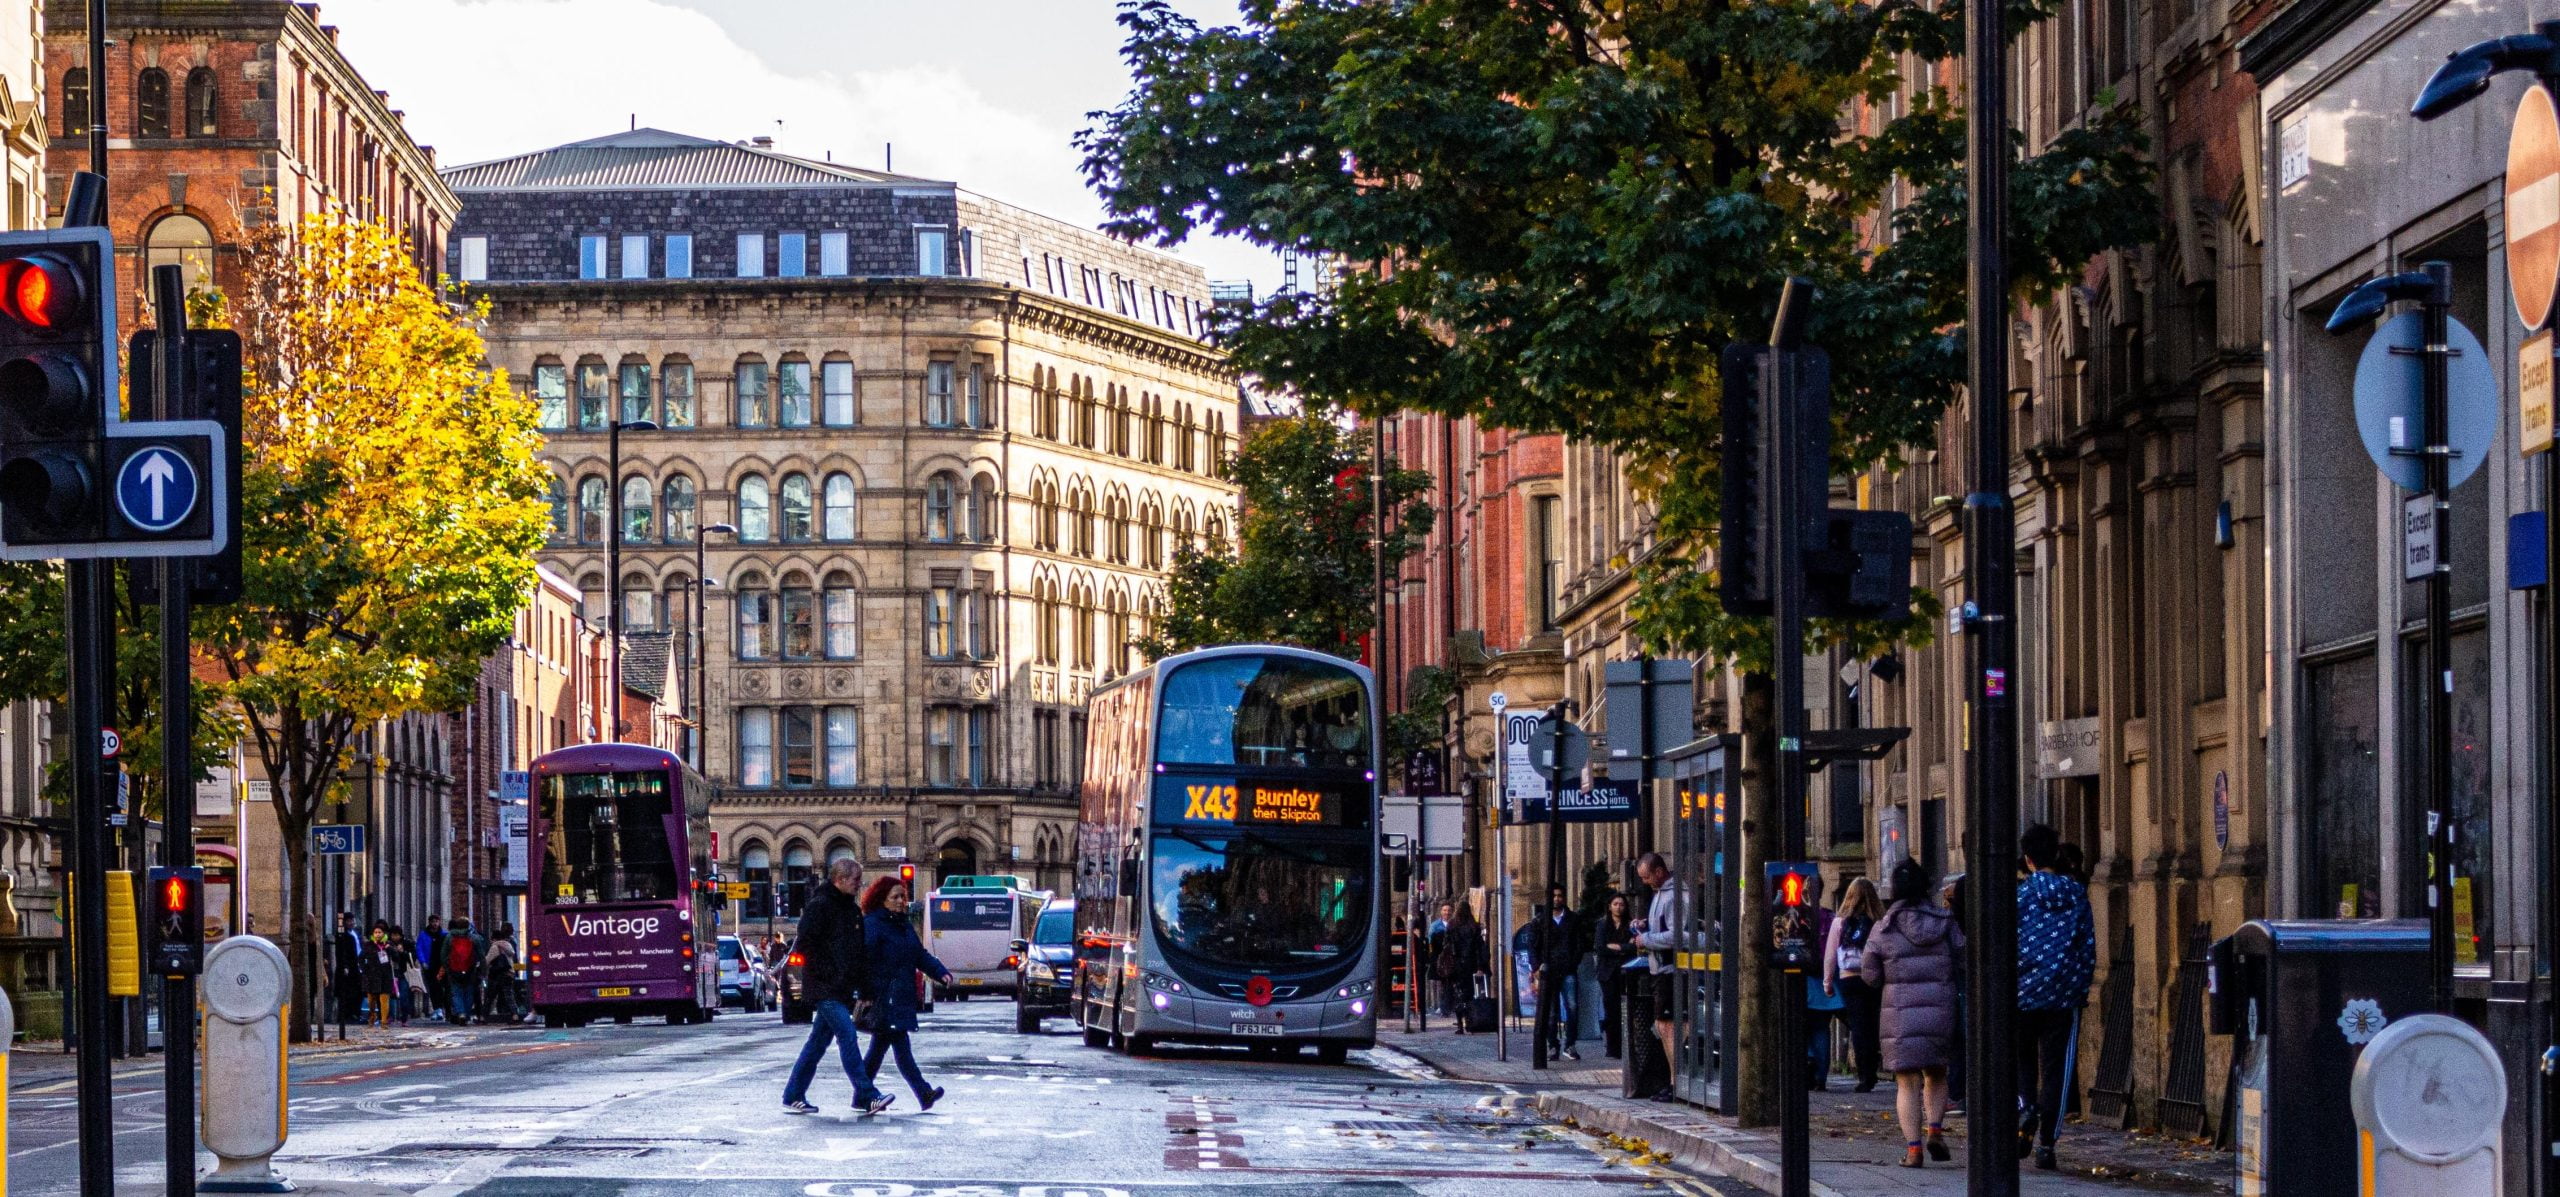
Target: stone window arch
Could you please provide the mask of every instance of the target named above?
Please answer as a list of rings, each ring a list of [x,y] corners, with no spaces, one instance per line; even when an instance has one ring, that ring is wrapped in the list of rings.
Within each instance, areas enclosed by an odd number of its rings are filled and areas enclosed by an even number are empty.
[[[957,477],[949,471],[939,471],[929,477],[924,500],[924,534],[927,541],[946,542],[954,540],[955,510],[958,494]]]
[[[695,482],[690,476],[679,473],[670,476],[664,484],[662,507],[664,539],[669,544],[690,544],[698,534],[698,496]]]
[[[857,487],[851,475],[840,471],[826,476],[822,491],[822,532],[825,539],[831,541],[851,541],[858,535],[858,502]]]
[[[741,542],[758,543],[769,541],[772,535],[772,507],[770,486],[763,475],[750,473],[739,480],[736,495],[738,538]]]
[[[185,86],[185,135],[192,137],[212,137],[218,135],[216,80],[214,71],[210,67],[198,66],[188,73]]]
[[[609,516],[610,497],[606,481],[601,475],[589,475],[580,480],[578,486],[578,540],[584,544],[604,544]]]
[[[622,485],[622,541],[627,544],[645,543],[652,540],[655,526],[654,501],[655,488],[646,476],[635,474],[624,478]]]
[[[804,542],[812,539],[815,497],[810,479],[806,474],[794,472],[783,476],[779,488],[779,537],[787,542]]]

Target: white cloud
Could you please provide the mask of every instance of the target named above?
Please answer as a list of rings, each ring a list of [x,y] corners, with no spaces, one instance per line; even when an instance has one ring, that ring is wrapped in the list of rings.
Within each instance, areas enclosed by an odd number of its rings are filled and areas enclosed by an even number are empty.
[[[372,85],[388,92],[416,140],[435,147],[444,166],[497,158],[640,126],[732,140],[772,134],[785,152],[878,168],[890,144],[897,172],[940,179],[1053,216],[1089,225],[1101,218],[1100,204],[1084,184],[1071,137],[1086,121],[1082,110],[1032,111],[993,102],[963,71],[975,67],[961,35],[895,66],[798,73],[781,72],[710,15],[660,0],[327,0],[322,19],[341,28],[341,46]],[[1179,251],[1218,278],[1250,277],[1268,291],[1279,270],[1271,253],[1238,241],[1201,239]],[[1020,69],[1080,70],[1097,63],[1036,55]],[[976,19],[997,19],[982,7]]]

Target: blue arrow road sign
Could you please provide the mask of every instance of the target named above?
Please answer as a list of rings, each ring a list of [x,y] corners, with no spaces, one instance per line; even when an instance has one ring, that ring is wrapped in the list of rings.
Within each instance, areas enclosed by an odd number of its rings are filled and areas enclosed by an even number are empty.
[[[154,447],[127,458],[118,472],[116,499],[123,518],[135,527],[148,532],[165,532],[183,522],[197,505],[200,483],[195,469],[182,454],[164,447]]]
[[[315,825],[310,828],[313,853],[325,855],[362,853],[365,849],[365,828],[361,825]]]

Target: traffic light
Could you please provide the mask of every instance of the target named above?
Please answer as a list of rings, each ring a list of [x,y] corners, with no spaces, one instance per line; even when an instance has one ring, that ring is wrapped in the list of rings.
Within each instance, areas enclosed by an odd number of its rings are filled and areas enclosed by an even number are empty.
[[[152,913],[149,958],[154,973],[166,977],[189,977],[201,975],[204,952],[203,870],[198,866],[152,868],[149,872],[149,897]]]
[[[1720,599],[1729,612],[1752,617],[1773,614],[1781,569],[1796,567],[1776,560],[1777,487],[1783,452],[1792,452],[1800,521],[1799,546],[1819,546],[1824,535],[1830,468],[1830,377],[1827,353],[1814,347],[1775,351],[1766,347],[1739,342],[1726,346],[1720,360],[1722,439],[1720,528],[1717,557]],[[1781,403],[1792,404],[1797,435],[1790,446],[1779,445],[1777,407]]]
[[[1898,622],[1909,618],[1911,545],[1914,523],[1906,512],[1841,509],[1827,510],[1824,539],[1809,546],[1804,560],[1808,578],[1807,613],[1819,617],[1856,617]]]
[[[1771,862],[1766,865],[1772,933],[1771,967],[1788,972],[1805,972],[1818,967],[1818,946],[1813,942],[1815,923],[1814,915],[1821,883],[1817,864],[1810,862]]]
[[[901,884],[907,887],[912,898],[913,895],[913,885],[915,877],[915,866],[911,864],[902,864],[899,868],[899,875]]]
[[[105,229],[67,228],[0,233],[0,542],[13,558],[66,556],[45,546],[94,544],[107,538],[105,437],[117,403],[111,249]]]
[[[213,450],[225,458],[219,472],[232,483],[221,497],[226,510],[215,515],[226,528],[240,528],[242,486],[242,356],[238,332],[216,329],[188,329],[182,333],[183,368],[169,420],[211,420],[223,429],[223,438]],[[242,537],[234,533],[217,552],[191,561],[190,601],[200,606],[236,603],[243,597]],[[145,329],[133,333],[127,355],[130,388],[138,405],[152,389],[159,362],[158,331]],[[156,570],[139,568],[127,572],[136,604],[151,607],[159,602]]]

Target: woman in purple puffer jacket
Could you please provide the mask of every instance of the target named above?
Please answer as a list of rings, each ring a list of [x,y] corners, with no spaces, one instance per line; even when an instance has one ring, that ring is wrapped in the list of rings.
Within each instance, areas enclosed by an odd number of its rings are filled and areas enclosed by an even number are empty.
[[[1926,867],[1906,859],[1890,874],[1891,907],[1870,933],[1859,971],[1866,981],[1881,990],[1880,1040],[1884,1066],[1896,1075],[1898,1113],[1906,1144],[1902,1167],[1922,1167],[1923,1153],[1942,1162],[1952,1158],[1942,1136],[1947,1097],[1946,1075],[1957,1033],[1957,979],[1965,939],[1952,914],[1934,903]]]

